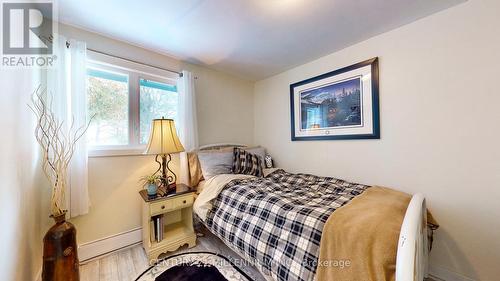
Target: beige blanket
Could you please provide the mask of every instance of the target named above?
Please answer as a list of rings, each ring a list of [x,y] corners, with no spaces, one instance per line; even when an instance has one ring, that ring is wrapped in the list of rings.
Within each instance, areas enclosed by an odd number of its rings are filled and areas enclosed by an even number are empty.
[[[395,271],[397,247],[400,230],[411,196],[405,193],[382,187],[371,187],[344,206],[334,211],[325,224],[321,240],[319,261],[316,273],[317,281],[344,281],[395,280]]]

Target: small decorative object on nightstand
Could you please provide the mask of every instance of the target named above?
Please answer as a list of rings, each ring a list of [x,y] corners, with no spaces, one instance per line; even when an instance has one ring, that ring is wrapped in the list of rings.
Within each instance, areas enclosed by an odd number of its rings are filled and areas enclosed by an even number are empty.
[[[161,184],[162,177],[160,175],[152,174],[154,175],[149,175],[141,177],[139,182],[143,184],[143,185],[147,191],[148,196],[151,198],[157,197],[158,185]]]
[[[194,189],[184,184],[177,184],[175,190],[169,190],[167,186],[161,186],[156,197],[148,196],[146,189],[139,192],[143,200],[143,214],[142,218],[143,232],[143,246],[150,261],[158,258],[160,254],[176,250],[187,243],[189,248],[196,246],[196,235],[193,228],[193,211],[192,206],[194,199]]]

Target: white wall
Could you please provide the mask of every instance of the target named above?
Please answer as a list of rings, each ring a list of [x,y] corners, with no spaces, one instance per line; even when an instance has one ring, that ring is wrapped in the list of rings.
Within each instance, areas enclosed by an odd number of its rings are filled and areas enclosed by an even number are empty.
[[[200,145],[225,142],[251,144],[254,138],[253,98],[254,83],[247,81],[206,68],[185,63],[184,68],[195,73],[198,78],[195,81],[197,104],[198,132]]]
[[[441,225],[436,234],[435,246],[431,256],[431,263],[441,276],[454,272],[478,280],[498,280],[500,255],[500,204],[500,130],[500,93],[497,83],[500,77],[500,0],[470,0],[465,3],[272,77],[255,84],[255,143],[266,146],[280,167],[290,170],[333,176],[357,182],[387,186],[411,193],[422,192],[427,196],[430,208]],[[380,58],[380,94],[381,140],[368,140],[290,142],[289,84],[377,56]]]
[[[181,62],[173,58],[73,27],[61,24],[58,31],[70,38],[76,38],[87,42],[87,47],[115,55],[177,71],[184,69],[193,72],[196,77],[195,83],[197,103],[197,112],[200,144],[224,142],[249,143],[253,142],[253,83],[223,73],[198,66]],[[141,200],[138,194],[141,188],[137,180],[142,176],[153,172],[158,168],[152,156],[127,156],[125,157],[98,157],[89,159],[89,193],[91,206],[89,214],[71,219],[78,231],[77,237],[79,244],[90,242],[133,229],[141,226]],[[178,159],[174,157],[174,168],[176,168]]]
[[[49,205],[42,203],[43,190],[50,187],[41,180],[41,173],[38,158],[38,146],[34,137],[34,117],[27,107],[32,91],[36,89],[39,79],[38,72],[29,70],[9,70],[1,69],[0,86],[2,90],[0,97],[0,111],[3,115],[0,119],[0,127],[4,131],[0,140],[1,155],[0,170],[1,176],[0,195],[0,272],[3,280],[34,280],[41,270],[42,258],[42,237],[50,225],[49,218]]]

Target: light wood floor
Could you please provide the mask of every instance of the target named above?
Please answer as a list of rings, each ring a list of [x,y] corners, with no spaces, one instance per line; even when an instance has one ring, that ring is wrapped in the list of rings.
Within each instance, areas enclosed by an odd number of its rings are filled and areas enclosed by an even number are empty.
[[[113,253],[109,255],[83,263],[80,267],[80,281],[132,281],[149,267],[149,262],[141,245],[136,245]],[[160,257],[165,257],[170,255],[184,252],[201,251],[207,251],[221,254],[227,257],[231,257],[235,259],[240,258],[237,254],[226,246],[220,239],[216,237],[207,230],[203,228],[198,230],[206,236],[198,238],[196,247],[189,249],[185,246],[176,251]],[[239,266],[253,281],[266,281],[256,268],[247,264]],[[426,279],[426,281],[434,281],[431,279]]]
[[[137,245],[113,253],[109,255],[83,263],[80,267],[80,281],[129,281],[133,280],[150,266],[142,245]],[[237,254],[226,246],[220,239],[216,237],[207,230],[203,228],[198,231],[206,235],[203,237],[198,237],[196,246],[190,249],[185,246],[174,252],[160,256],[160,258],[184,252],[201,251],[207,251],[221,254],[227,257],[231,257],[235,259],[240,258]],[[247,275],[251,277],[253,281],[266,281],[256,268],[248,264],[244,264],[239,266]]]

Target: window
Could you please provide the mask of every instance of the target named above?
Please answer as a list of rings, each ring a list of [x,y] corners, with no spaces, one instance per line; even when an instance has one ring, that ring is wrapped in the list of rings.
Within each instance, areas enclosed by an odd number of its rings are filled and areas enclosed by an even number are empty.
[[[176,120],[178,109],[178,96],[176,84],[176,76],[168,72],[124,61],[112,59],[106,56],[99,58],[102,60],[90,60],[87,65],[87,95],[88,117],[94,116],[87,133],[87,140],[91,151],[88,155],[97,156],[132,154],[137,154],[142,152],[149,136],[152,119],[164,117]]]
[[[128,76],[89,68],[87,71],[87,103],[89,116],[94,116],[87,132],[88,145],[127,145],[129,141],[128,138],[128,113],[129,109],[128,98],[129,93],[128,84]]]
[[[140,111],[140,144],[147,144],[151,125],[151,120],[162,117],[177,120],[178,98],[177,90],[175,86],[149,80],[140,79],[140,101],[139,105]]]

